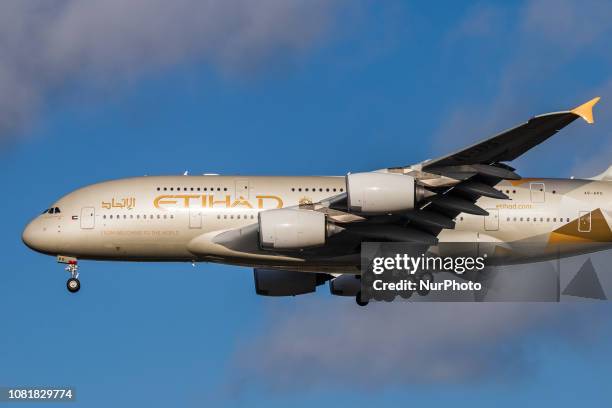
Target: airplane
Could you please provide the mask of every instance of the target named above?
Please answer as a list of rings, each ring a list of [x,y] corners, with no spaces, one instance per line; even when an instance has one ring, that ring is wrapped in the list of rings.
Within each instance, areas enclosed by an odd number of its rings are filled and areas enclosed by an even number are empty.
[[[598,251],[612,247],[611,218],[612,168],[592,179],[523,178],[508,164],[577,119],[593,123],[593,106],[600,100],[599,96],[574,109],[535,116],[524,123],[449,155],[415,164],[336,176],[291,177],[287,176],[222,176],[217,174],[137,177],[101,182],[78,189],[62,197],[30,222],[23,231],[22,240],[31,249],[57,258],[70,274],[66,288],[73,293],[80,290],[78,261],[208,262],[253,267],[256,294],[270,296],[292,296],[313,292],[327,281],[332,295],[354,296],[359,305],[367,304],[360,296],[360,249],[363,242],[411,242],[433,247],[446,242],[473,242],[485,249],[486,243],[511,248],[526,241],[539,249],[520,260],[526,262]]]

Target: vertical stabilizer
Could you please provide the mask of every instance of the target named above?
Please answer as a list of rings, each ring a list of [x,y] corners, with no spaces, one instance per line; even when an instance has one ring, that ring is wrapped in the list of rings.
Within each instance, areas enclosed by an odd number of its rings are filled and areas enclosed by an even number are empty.
[[[590,178],[590,180],[591,180],[612,181],[612,166],[609,166],[604,172],[600,174]]]

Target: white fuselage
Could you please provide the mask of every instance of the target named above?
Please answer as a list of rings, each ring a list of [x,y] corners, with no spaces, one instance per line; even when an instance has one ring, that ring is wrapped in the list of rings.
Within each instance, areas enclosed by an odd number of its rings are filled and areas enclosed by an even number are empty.
[[[313,270],[329,268],[350,272],[358,270],[358,256],[326,255],[316,259],[298,253],[286,254],[262,250],[246,251],[217,244],[213,239],[224,231],[236,230],[257,223],[259,211],[315,203],[345,191],[345,177],[254,177],[205,175],[201,176],[169,176],[128,178],[95,184],[77,190],[61,198],[51,207],[60,211],[40,215],[27,226],[22,239],[31,248],[50,255],[63,255],[84,259],[150,261],[208,261],[255,266],[311,265]],[[441,242],[472,241],[510,243],[549,240],[552,232],[596,209],[608,209],[612,188],[607,181],[545,179],[525,179],[518,182],[503,181],[495,187],[508,194],[510,200],[480,198],[476,204],[490,212],[488,216],[461,214],[456,218],[456,229],[442,231],[439,236]],[[609,248],[610,243],[605,237],[596,243]],[[587,228],[591,228],[590,214]]]

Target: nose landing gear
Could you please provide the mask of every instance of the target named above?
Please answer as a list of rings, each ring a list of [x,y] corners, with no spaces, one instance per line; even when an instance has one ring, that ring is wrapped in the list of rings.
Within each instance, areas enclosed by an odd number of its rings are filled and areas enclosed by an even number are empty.
[[[78,270],[78,266],[77,259],[72,257],[58,256],[57,259],[58,263],[62,263],[66,264],[65,270],[71,274],[71,277],[67,281],[66,285],[69,292],[74,293],[78,292],[80,289],[80,282],[78,278],[79,275]]]
[[[65,269],[71,274],[71,278],[67,279],[67,288],[69,292],[74,293],[78,292],[80,288],[80,282],[78,278],[79,275],[78,270],[78,266],[75,260],[75,263],[69,263]]]

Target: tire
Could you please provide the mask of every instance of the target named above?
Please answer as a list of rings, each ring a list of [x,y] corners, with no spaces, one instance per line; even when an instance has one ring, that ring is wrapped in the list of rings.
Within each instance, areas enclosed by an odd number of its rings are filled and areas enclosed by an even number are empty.
[[[74,293],[78,292],[80,289],[80,282],[78,279],[74,278],[69,278],[66,285],[69,292]]]
[[[435,282],[434,277],[434,275],[430,272],[425,272],[421,277],[421,279],[425,280],[431,283]]]
[[[361,298],[361,291],[359,291],[356,296],[355,299],[357,304],[362,307],[367,305],[370,302],[366,301],[363,301]]]
[[[424,281],[426,282],[433,283],[434,279],[433,274],[429,273],[431,272],[427,272],[420,276],[418,280],[419,284],[419,289],[417,289],[417,293],[421,296],[427,296],[430,292],[430,290],[426,289],[420,289],[420,281]]]

